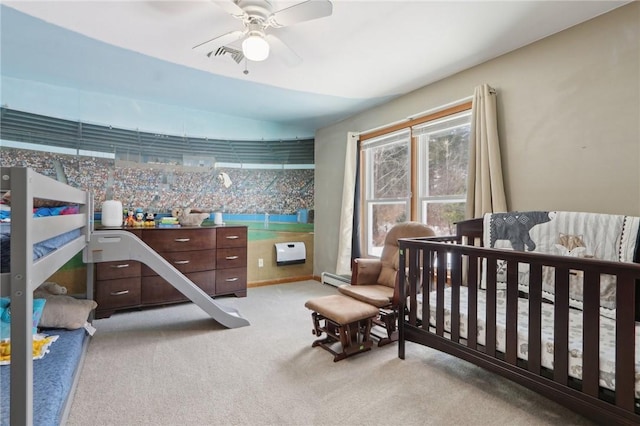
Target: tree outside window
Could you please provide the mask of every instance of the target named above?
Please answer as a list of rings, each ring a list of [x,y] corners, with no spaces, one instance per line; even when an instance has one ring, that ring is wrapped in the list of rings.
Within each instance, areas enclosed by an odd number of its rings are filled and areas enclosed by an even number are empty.
[[[366,255],[379,257],[387,231],[395,224],[412,220],[428,224],[435,229],[437,235],[449,235],[455,232],[455,222],[464,220],[469,158],[468,154],[470,130],[470,108],[437,119],[425,120],[419,125],[366,140],[363,144],[363,220]]]

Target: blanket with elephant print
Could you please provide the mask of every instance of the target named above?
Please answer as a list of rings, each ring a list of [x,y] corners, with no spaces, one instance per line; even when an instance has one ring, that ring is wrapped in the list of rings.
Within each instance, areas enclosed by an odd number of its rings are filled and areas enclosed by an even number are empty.
[[[526,212],[491,213],[484,215],[484,242],[485,247],[535,252],[557,255],[625,262],[633,262],[637,260],[640,225],[640,217],[594,213],[554,211],[532,211]],[[601,314],[615,318],[615,277],[602,274],[600,290],[601,300]],[[581,271],[575,271],[570,277],[570,302],[573,307],[582,308],[582,289],[583,281]],[[553,302],[554,286],[554,269],[550,267],[543,267],[543,296]],[[519,265],[519,290],[528,292],[528,265]],[[499,263],[498,278],[499,282],[506,282],[504,262]]]

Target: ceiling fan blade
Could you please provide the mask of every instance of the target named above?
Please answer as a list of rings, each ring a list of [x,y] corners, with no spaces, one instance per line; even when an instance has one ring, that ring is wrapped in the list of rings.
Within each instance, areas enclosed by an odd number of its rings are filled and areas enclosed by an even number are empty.
[[[276,28],[292,25],[297,23],[325,17],[331,15],[333,6],[330,0],[308,0],[303,2],[275,12],[268,18],[269,25]]]
[[[267,34],[265,38],[268,42],[272,50],[274,56],[283,61],[287,65],[293,67],[301,64],[303,59],[299,56],[287,45],[279,38],[271,34]]]
[[[197,45],[192,49],[200,52],[208,53],[214,51],[218,48],[225,45],[232,43],[240,39],[246,35],[246,31],[236,30],[217,37]]]
[[[246,12],[241,8],[237,5],[235,0],[228,0],[224,1],[212,1],[231,15],[239,19],[241,19],[245,16]]]

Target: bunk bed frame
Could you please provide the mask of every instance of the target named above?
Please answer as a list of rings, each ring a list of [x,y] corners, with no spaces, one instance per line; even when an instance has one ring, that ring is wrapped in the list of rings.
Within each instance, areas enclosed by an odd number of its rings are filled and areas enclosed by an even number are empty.
[[[400,240],[400,281],[407,285],[401,286],[399,332],[399,357],[404,360],[407,341],[428,346],[460,358],[508,378],[600,423],[607,424],[640,424],[640,403],[635,392],[636,362],[636,330],[639,311],[637,305],[640,282],[640,264],[494,249],[482,247],[483,219],[472,219],[457,224],[456,236]],[[600,381],[599,329],[601,320],[599,306],[599,286],[600,274],[616,275],[615,357],[614,390],[603,387]],[[582,315],[582,335],[582,380],[572,377],[568,366],[570,309],[569,302],[569,276],[577,271],[584,274],[584,303]],[[478,341],[479,282],[486,280],[485,330],[486,342],[496,341],[496,294],[497,290],[496,267],[498,261],[507,261],[505,351],[498,351],[494,345],[481,345]],[[541,283],[543,265],[555,267],[555,299],[552,303],[554,313],[553,370],[541,366],[541,307],[543,302]],[[518,264],[528,264],[530,269],[528,304],[528,356],[526,360],[518,356],[518,300]],[[463,309],[460,304],[462,289],[468,295],[468,310]],[[461,315],[466,315],[466,339],[461,336]],[[445,308],[450,310],[450,322],[445,325]],[[449,292],[451,303],[445,307],[445,292]]]
[[[131,233],[114,230],[97,231],[93,229],[94,208],[92,194],[78,189],[42,175],[26,167],[3,167],[0,171],[0,188],[2,192],[11,191],[11,255],[10,272],[0,274],[0,296],[11,296],[11,343],[12,349],[10,379],[10,423],[17,425],[33,425],[33,382],[32,335],[33,291],[76,254],[83,251],[83,260],[87,263],[87,298],[93,299],[93,262],[101,262],[123,260],[138,260],[148,265],[218,322],[228,328],[247,326],[249,322],[234,309],[220,305],[147,245]],[[79,206],[79,213],[52,217],[33,218],[34,198],[59,201]],[[81,229],[81,235],[43,257],[33,261],[33,247],[36,243],[69,231]],[[69,399],[64,411],[68,411]]]

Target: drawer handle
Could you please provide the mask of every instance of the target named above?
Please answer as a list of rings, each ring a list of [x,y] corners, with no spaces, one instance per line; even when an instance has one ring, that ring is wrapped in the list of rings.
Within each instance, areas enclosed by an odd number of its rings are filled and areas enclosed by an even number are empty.
[[[129,267],[131,265],[127,264],[120,264],[116,265],[110,265],[110,268],[116,269],[120,269]]]
[[[190,241],[190,238],[177,238],[173,241],[180,242],[186,242]]]
[[[236,255],[234,256],[228,256],[227,255],[226,260],[234,260],[239,258],[240,257]]]
[[[227,239],[237,239],[240,237],[236,235],[229,235],[231,236],[226,236]]]
[[[238,280],[240,278],[236,277],[232,277],[234,278],[228,278],[224,280],[227,282],[233,282]]]
[[[178,260],[173,262],[175,263],[173,264],[187,264],[191,261],[187,260]]]
[[[129,293],[131,291],[127,290],[123,290],[121,291],[111,292],[110,295],[112,296],[116,296],[125,295]]]

